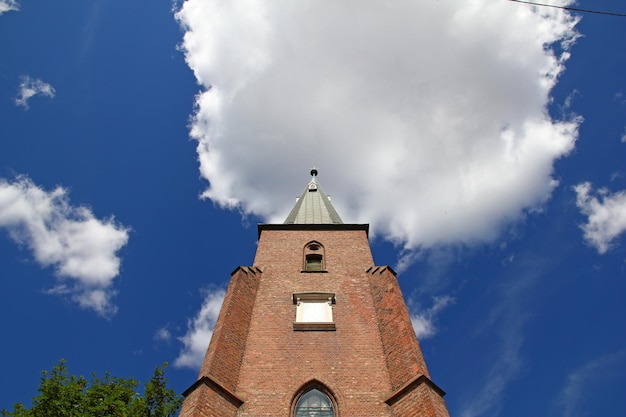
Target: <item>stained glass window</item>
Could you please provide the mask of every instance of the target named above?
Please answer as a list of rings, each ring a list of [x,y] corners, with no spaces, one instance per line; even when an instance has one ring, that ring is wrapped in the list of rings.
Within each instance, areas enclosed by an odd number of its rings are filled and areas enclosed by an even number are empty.
[[[329,397],[322,392],[316,389],[312,389],[301,396],[297,403],[295,411],[295,417],[307,417],[311,416],[322,417],[333,417],[335,416],[332,403]]]

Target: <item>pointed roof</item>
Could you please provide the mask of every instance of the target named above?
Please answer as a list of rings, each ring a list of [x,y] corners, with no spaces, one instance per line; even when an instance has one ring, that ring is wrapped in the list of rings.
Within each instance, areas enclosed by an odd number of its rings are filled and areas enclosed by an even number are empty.
[[[318,173],[317,169],[313,168],[311,172],[312,179],[307,185],[303,193],[298,198],[294,207],[283,224],[343,224],[343,222],[337,213],[332,204],[328,195],[326,195],[316,178]]]

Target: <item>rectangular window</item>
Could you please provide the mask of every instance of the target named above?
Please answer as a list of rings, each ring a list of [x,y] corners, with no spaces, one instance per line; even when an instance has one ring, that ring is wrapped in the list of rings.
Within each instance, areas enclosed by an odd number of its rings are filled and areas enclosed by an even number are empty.
[[[314,254],[310,254],[306,256],[306,271],[322,271],[323,269],[322,256],[320,255]]]
[[[332,322],[332,307],[330,306],[328,301],[320,300],[307,300],[298,302],[297,307],[296,322]]]
[[[333,319],[333,305],[335,302],[335,293],[310,292],[298,293],[293,294],[293,301],[296,306],[296,318],[294,324],[294,330],[335,330],[335,325]]]

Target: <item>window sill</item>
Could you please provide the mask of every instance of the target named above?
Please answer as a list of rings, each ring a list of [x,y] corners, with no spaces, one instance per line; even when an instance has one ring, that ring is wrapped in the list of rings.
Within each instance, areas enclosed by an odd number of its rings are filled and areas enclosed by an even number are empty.
[[[328,273],[328,271],[326,270],[301,270],[301,273]]]
[[[334,322],[294,322],[293,327],[294,331],[334,331],[336,330]]]

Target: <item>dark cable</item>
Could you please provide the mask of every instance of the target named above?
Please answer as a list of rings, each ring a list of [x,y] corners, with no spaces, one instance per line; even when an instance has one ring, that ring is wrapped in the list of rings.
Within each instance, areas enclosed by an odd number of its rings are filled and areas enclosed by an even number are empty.
[[[570,11],[574,11],[588,13],[607,15],[622,17],[626,17],[626,14],[603,11],[586,9],[565,6],[561,6],[539,3],[522,0],[508,0],[508,1],[538,6],[556,8]]]

